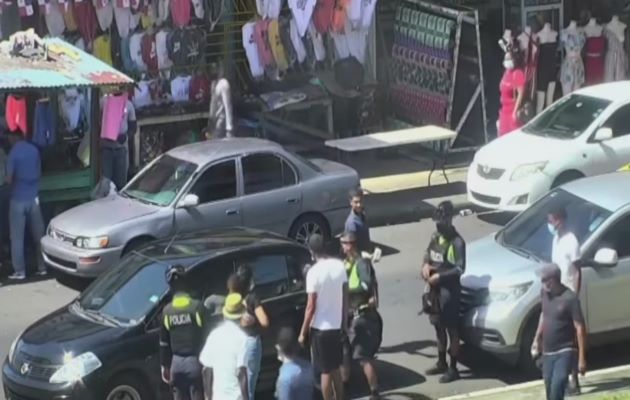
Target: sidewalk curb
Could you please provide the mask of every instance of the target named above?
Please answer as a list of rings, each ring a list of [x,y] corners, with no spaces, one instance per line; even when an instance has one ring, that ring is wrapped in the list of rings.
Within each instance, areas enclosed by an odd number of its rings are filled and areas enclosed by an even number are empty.
[[[478,391],[465,394],[440,398],[437,400],[459,400],[475,398],[479,398],[485,396],[512,392],[525,389],[528,389],[544,385],[544,380],[537,380],[518,384],[497,388]],[[630,372],[630,365],[624,365],[626,366],[621,366],[598,370],[589,373],[582,379],[587,379],[591,377],[610,374],[627,371]]]
[[[431,184],[430,186],[428,180],[431,170],[426,170],[408,173],[388,175],[361,179],[360,184],[367,194],[382,194],[393,193],[399,191],[418,189],[447,184],[447,177],[449,183],[466,182],[468,167],[453,167],[445,170],[446,179],[441,170],[435,170],[432,175]]]

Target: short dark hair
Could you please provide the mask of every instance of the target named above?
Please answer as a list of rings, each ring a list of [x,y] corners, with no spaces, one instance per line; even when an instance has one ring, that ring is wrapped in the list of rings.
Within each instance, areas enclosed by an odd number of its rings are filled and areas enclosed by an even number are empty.
[[[228,278],[227,283],[227,288],[230,293],[240,293],[241,291],[241,287],[240,280],[237,274],[236,273],[232,273]]]
[[[557,206],[553,208],[552,208],[548,215],[550,215],[563,221],[567,219],[567,213],[565,208],[561,206]]]
[[[293,329],[289,327],[282,327],[279,331],[277,342],[278,347],[284,355],[291,356],[295,356],[299,354],[299,345],[295,333]]]
[[[237,269],[236,274],[238,278],[241,292],[244,293],[248,291],[250,287],[253,276],[253,272],[250,266],[246,264],[241,264]]]
[[[364,193],[361,187],[357,187],[349,191],[349,199],[351,200],[356,197],[361,197],[361,199],[364,195]]]
[[[325,244],[323,236],[318,234],[312,234],[308,239],[308,247],[314,255],[320,256],[325,255]]]

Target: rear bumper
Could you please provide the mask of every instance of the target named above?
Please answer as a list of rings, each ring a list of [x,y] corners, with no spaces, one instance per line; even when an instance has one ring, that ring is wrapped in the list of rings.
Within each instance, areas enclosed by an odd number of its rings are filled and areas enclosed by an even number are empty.
[[[107,269],[117,264],[121,258],[123,247],[111,248],[95,250],[87,250],[74,247],[57,240],[49,236],[44,236],[41,241],[41,246],[44,260],[47,265],[66,274],[79,277],[94,278],[98,276]]]

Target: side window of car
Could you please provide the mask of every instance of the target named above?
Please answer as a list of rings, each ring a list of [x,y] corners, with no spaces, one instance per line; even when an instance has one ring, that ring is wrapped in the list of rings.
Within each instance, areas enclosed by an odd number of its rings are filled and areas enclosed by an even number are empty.
[[[305,289],[305,267],[311,262],[309,253],[303,253],[301,254],[296,254],[288,256],[289,287],[289,292],[297,292]]]
[[[237,194],[236,160],[228,160],[211,166],[203,172],[203,173],[196,181],[191,189],[190,193],[199,196],[199,204],[203,204],[228,199],[235,198]]]
[[[616,250],[620,259],[630,257],[630,215],[620,218],[612,227],[607,229],[599,243],[599,248],[608,247]]]
[[[262,300],[282,295],[286,293],[290,290],[290,277],[288,263],[288,259],[286,255],[274,254],[267,254],[250,257],[246,257],[239,261],[239,264],[243,264],[247,265],[252,269],[255,286],[255,291],[258,296]]]
[[[267,153],[248,155],[242,159],[243,174],[244,182],[244,191],[245,195],[258,193],[272,190],[287,186],[293,185],[297,183],[297,177],[292,167],[283,159],[273,154]]]
[[[630,134],[630,105],[625,105],[620,108],[616,111],[613,114],[608,120],[604,126],[612,129],[613,133],[613,137],[617,138],[623,136]]]

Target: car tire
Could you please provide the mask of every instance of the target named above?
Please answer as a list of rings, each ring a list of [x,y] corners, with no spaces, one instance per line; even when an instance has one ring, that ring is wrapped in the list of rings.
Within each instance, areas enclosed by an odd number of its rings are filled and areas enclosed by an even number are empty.
[[[152,241],[152,239],[147,237],[139,237],[141,238],[136,238],[131,240],[125,247],[122,253],[122,256],[124,256],[148,243]]]
[[[551,188],[552,189],[556,188],[562,185],[567,183],[581,178],[585,176],[584,175],[577,171],[566,171],[562,173],[554,180],[554,181]]]
[[[126,373],[118,376],[111,380],[107,387],[103,400],[116,400],[120,399],[131,400],[153,400],[155,396],[152,392],[148,384],[142,379],[133,374]]]
[[[331,238],[330,228],[325,218],[318,214],[305,214],[298,218],[293,224],[289,232],[288,236],[300,243],[305,244],[310,236],[310,235],[318,233],[324,237],[325,242],[329,242]]]
[[[518,366],[521,371],[529,378],[535,379],[541,377],[541,371],[532,356],[531,349],[538,326],[539,317],[539,313],[534,313],[534,314],[527,323],[522,333]]]

